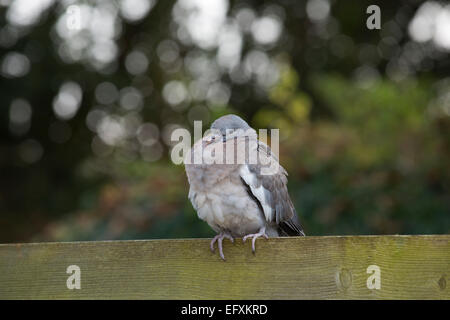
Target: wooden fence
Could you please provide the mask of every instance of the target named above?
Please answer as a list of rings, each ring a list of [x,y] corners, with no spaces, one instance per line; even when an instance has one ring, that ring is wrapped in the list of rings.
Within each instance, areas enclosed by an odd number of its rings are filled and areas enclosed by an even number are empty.
[[[233,244],[226,239],[224,243],[225,262],[209,250],[210,239],[119,241],[50,243],[12,244],[0,244],[0,299],[450,299],[450,235],[425,235],[421,236],[339,236],[257,239],[256,254],[252,254],[249,241],[245,244],[239,239]]]

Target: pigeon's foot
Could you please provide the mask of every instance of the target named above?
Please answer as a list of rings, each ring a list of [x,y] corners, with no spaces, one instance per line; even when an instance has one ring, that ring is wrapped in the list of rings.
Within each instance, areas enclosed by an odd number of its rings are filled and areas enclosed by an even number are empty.
[[[255,247],[255,243],[256,239],[262,236],[263,237],[267,239],[269,238],[265,232],[265,227],[262,227],[259,231],[258,233],[253,234],[249,234],[243,237],[243,242],[245,242],[248,238],[252,238],[252,251],[254,254],[256,250]]]
[[[233,244],[234,242],[234,238],[230,235],[226,233],[220,232],[222,233],[217,234],[212,240],[210,244],[210,248],[213,253],[215,250],[214,245],[217,240],[218,244],[219,252],[221,258],[224,260],[225,260],[225,256],[224,258],[222,243],[224,238],[228,238]]]

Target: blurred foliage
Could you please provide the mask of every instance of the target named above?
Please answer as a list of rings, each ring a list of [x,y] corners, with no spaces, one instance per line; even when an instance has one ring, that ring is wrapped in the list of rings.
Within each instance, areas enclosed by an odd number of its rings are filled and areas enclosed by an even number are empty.
[[[228,113],[238,113],[256,128],[280,128],[280,161],[289,173],[289,189],[307,235],[347,234],[422,234],[450,232],[450,66],[448,38],[428,37],[415,29],[417,17],[425,11],[439,14],[445,7],[438,2],[410,1],[264,1],[188,0],[170,1],[130,0],[116,1],[36,0],[36,5],[28,7],[27,0],[0,1],[0,242],[202,237],[213,236],[212,230],[198,218],[187,198],[188,186],[184,168],[170,162],[170,132],[177,127],[193,128],[193,120],[204,120],[204,130],[215,118]],[[382,30],[368,30],[365,26],[367,6],[376,3],[382,8]],[[78,5],[83,22],[79,31],[65,28],[69,5]]]

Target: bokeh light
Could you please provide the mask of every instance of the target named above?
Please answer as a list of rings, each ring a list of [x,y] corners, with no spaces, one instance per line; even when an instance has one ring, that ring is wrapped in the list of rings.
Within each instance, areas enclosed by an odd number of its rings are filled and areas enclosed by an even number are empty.
[[[449,121],[450,113],[450,5],[442,1],[380,1],[382,24],[380,31],[366,29],[367,6],[373,3],[323,0],[294,1],[162,0],[32,0],[0,0],[0,98],[3,106],[0,110],[1,131],[0,160],[0,242],[197,237],[212,235],[210,228],[197,219],[187,197],[188,189],[184,168],[171,163],[170,154],[177,142],[170,139],[174,130],[187,127],[193,135],[193,121],[203,121],[204,131],[219,116],[229,113],[239,114],[255,128],[280,128],[280,161],[289,173],[289,191],[308,235],[341,234],[450,233]]]

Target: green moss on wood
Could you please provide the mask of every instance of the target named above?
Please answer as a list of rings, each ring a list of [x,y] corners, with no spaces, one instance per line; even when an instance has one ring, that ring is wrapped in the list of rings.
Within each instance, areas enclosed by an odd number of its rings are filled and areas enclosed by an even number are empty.
[[[224,250],[227,259],[224,263],[217,255],[209,251],[209,239],[85,242],[0,245],[0,299],[241,299],[450,299],[450,289],[448,285],[450,273],[450,235],[433,236],[354,236],[257,239],[257,253],[252,255],[249,242],[244,244],[239,238],[234,244],[225,241]],[[69,290],[66,286],[66,268],[73,263],[81,268],[81,290]],[[368,265],[377,264],[381,269],[381,290],[369,290],[366,285]]]

